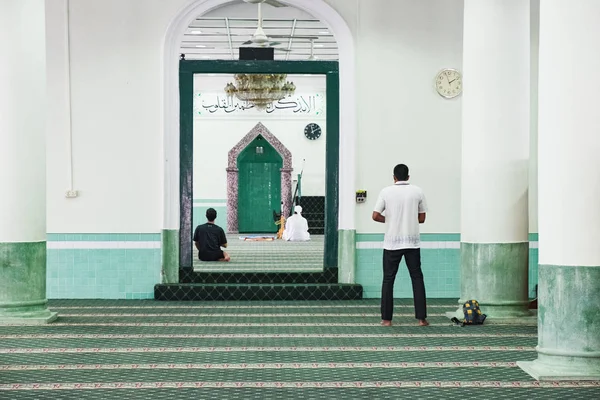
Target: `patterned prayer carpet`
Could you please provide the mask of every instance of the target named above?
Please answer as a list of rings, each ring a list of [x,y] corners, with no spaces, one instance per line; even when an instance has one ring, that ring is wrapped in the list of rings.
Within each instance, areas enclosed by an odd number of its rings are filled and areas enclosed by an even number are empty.
[[[380,327],[377,300],[338,302],[166,302],[128,300],[53,300],[49,306],[61,315],[56,323],[45,326],[0,326],[0,400],[63,399],[91,400],[206,399],[446,399],[461,398],[484,399],[600,399],[600,382],[537,382],[515,365],[516,361],[536,359],[537,331],[535,327],[486,325],[477,327],[455,327],[443,316],[443,312],[455,309],[456,300],[429,300],[430,327],[416,327],[410,300],[396,300],[394,327]]]
[[[203,262],[198,260],[195,253],[194,270],[198,272],[303,272],[323,271],[324,245],[324,235],[311,235],[311,240],[306,242],[291,242],[282,240],[264,241],[248,241],[240,240],[240,236],[246,236],[241,234],[227,234],[228,246],[225,250],[231,257],[231,261],[226,263],[220,262]]]

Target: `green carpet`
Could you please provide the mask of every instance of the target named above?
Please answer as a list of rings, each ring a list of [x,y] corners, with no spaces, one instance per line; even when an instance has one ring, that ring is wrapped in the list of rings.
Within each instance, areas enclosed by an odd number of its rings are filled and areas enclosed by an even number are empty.
[[[427,399],[471,398],[478,399],[600,399],[600,382],[537,382],[516,366],[516,361],[536,359],[537,331],[536,327],[491,325],[464,328],[452,325],[442,314],[455,308],[456,300],[430,300],[428,308],[430,327],[416,327],[410,300],[396,301],[394,327],[381,327],[377,300],[338,302],[172,302],[101,300],[53,300],[49,306],[60,314],[57,322],[47,326],[3,326],[0,331],[0,400],[39,399],[145,399],[377,399],[404,398]]]
[[[311,235],[311,240],[306,242],[292,242],[280,240],[266,241],[245,241],[240,239],[241,234],[227,234],[228,246],[225,250],[231,257],[231,261],[226,263],[220,262],[203,262],[197,259],[196,251],[194,251],[194,259],[193,266],[195,271],[200,272],[282,272],[317,272],[323,270],[324,248],[324,235]]]

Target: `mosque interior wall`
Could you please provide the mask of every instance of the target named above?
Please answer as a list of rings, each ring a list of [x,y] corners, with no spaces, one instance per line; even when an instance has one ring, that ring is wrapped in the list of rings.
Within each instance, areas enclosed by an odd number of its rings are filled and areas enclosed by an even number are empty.
[[[194,85],[195,106],[194,115],[194,226],[205,221],[204,213],[209,206],[215,208],[218,214],[216,223],[226,227],[227,178],[228,152],[260,122],[292,153],[292,179],[296,182],[298,174],[302,173],[302,194],[308,196],[325,196],[325,140],[326,134],[325,80],[324,76],[304,76],[298,75],[288,76],[288,80],[293,81],[297,88],[293,96],[283,99],[265,111],[259,111],[252,108],[246,109],[245,103],[235,99],[229,99],[224,95],[223,87],[234,78],[230,75],[196,75]],[[308,124],[317,124],[321,129],[321,135],[318,139],[310,140],[305,136],[304,131]]]
[[[57,3],[48,5],[47,34],[49,110],[47,161],[48,298],[151,298],[153,285],[160,281],[160,236],[163,218],[163,48],[166,29],[186,0],[97,0],[70,3],[70,81],[67,63],[66,16]],[[446,100],[435,92],[433,81],[440,68],[462,69],[462,0],[424,2],[375,0],[326,0],[345,19],[355,38],[357,82],[356,190],[368,190],[368,202],[356,205],[357,254],[356,281],[363,284],[365,297],[379,297],[381,277],[381,245],[384,227],[369,219],[379,190],[392,182],[392,167],[402,161],[411,168],[411,181],[424,189],[429,205],[428,220],[423,226],[423,265],[429,297],[458,297],[460,290],[459,264],[461,136],[461,98]],[[308,122],[318,122],[326,132],[325,121],[314,115],[291,118],[219,117],[196,118],[198,129],[219,133],[209,145],[220,149],[203,156],[215,158],[216,167],[211,175],[198,174],[194,183],[201,190],[193,195],[199,214],[210,204],[225,216],[225,155],[221,150],[230,148],[260,120],[293,152],[294,176],[301,168],[301,158],[306,158],[304,183],[310,188],[321,170],[324,138],[314,142],[307,141],[301,131]],[[537,209],[530,209],[530,290],[537,281]],[[407,275],[401,268],[395,295],[405,297],[412,293]],[[65,198],[72,164],[73,187],[81,195],[74,199]],[[530,197],[536,194],[535,177],[532,173]],[[200,150],[209,136],[197,135]],[[71,134],[72,163],[69,156],[69,130]],[[468,91],[468,77],[464,77],[464,89]],[[531,166],[537,164],[532,150]]]

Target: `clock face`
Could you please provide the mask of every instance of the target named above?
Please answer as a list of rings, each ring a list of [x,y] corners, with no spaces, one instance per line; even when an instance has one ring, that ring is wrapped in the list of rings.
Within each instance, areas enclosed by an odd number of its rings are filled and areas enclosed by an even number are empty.
[[[318,124],[314,123],[310,123],[305,127],[304,132],[305,136],[310,140],[315,140],[319,138],[320,137],[322,132],[321,128]]]
[[[444,69],[437,74],[435,83],[437,92],[443,97],[448,98],[452,98],[458,96],[462,91],[462,78],[460,74],[457,70],[451,69]]]

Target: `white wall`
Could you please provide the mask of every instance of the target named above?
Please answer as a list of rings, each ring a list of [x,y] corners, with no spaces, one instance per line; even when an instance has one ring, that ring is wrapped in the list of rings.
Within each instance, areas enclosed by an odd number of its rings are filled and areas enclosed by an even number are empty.
[[[292,153],[293,179],[299,174],[305,161],[302,182],[303,195],[324,195],[326,118],[324,112],[296,113],[291,109],[287,112],[276,112],[270,113],[253,110],[235,111],[228,114],[216,112],[212,114],[204,110],[201,114],[196,113],[194,120],[194,199],[225,199],[227,194],[226,173],[228,152],[233,147],[260,122]],[[295,94],[318,95],[322,98],[321,105],[325,100],[325,76],[311,76],[289,75],[288,80],[293,81],[297,88]],[[194,93],[222,93],[226,84],[233,81],[233,75],[196,74],[194,82]],[[322,136],[316,140],[308,140],[304,134],[305,125],[312,122],[317,123],[322,129]],[[212,97],[205,105],[212,104]],[[201,102],[196,102],[199,108]],[[221,101],[225,101],[224,94]]]
[[[393,167],[400,162],[409,165],[412,183],[423,188],[429,203],[428,221],[422,228],[423,232],[459,232],[461,144],[461,98],[446,100],[436,93],[433,83],[436,72],[445,67],[462,69],[462,34],[463,0],[398,1],[370,0],[360,2],[357,43],[358,107],[358,164],[357,189],[368,190],[368,202],[357,206],[356,222],[358,232],[382,232],[385,227],[371,221],[371,215],[378,193],[384,186],[392,184]]]
[[[258,9],[256,5],[249,5],[238,1],[216,9],[205,14],[203,17],[214,18],[214,17],[245,18],[257,18]],[[269,5],[264,5],[262,8],[262,17],[265,19],[277,18],[288,19],[310,19],[314,17],[300,9],[292,7],[280,7],[276,8]]]
[[[48,128],[48,232],[156,232],[161,229],[162,209],[163,128],[162,113],[162,52],[167,26],[187,0],[92,0],[71,2],[71,68],[74,189],[82,191],[78,199],[64,199],[64,193],[68,186],[68,116],[66,58],[66,38],[59,33],[65,26],[65,17],[59,12],[65,0],[49,1],[48,30],[56,32],[48,44],[48,78],[53,117]],[[434,75],[443,67],[461,68],[463,0],[355,0],[326,0],[347,22],[354,35],[356,47],[358,101],[357,112],[358,125],[356,189],[367,189],[369,196],[366,204],[357,205],[356,218],[358,232],[382,232],[383,226],[371,222],[370,215],[379,189],[391,183],[392,167],[402,161],[409,165],[413,182],[424,188],[431,209],[423,232],[459,232],[461,125],[460,99],[444,100],[433,89]],[[280,129],[268,121],[264,124],[277,135]],[[240,130],[247,131],[254,125],[248,121]]]
[[[69,157],[67,142],[69,132],[66,21],[65,0],[47,1],[47,28],[52,34],[48,41],[48,75],[51,118],[49,124],[47,139],[47,230],[54,233],[69,232],[79,233],[160,232],[162,217],[162,85],[162,52],[164,37],[167,27],[185,0],[164,1],[160,0],[100,0],[70,1],[72,119],[74,188],[80,191],[80,197],[66,200],[65,193],[69,185],[68,171]]]

